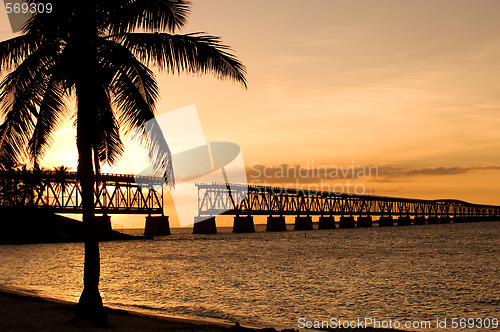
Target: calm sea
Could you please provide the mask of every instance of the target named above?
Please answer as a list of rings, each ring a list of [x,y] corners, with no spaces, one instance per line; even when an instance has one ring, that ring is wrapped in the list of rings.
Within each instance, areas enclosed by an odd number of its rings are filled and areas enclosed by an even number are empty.
[[[154,313],[208,318],[251,325],[297,328],[299,318],[311,321],[338,318],[348,320],[369,318],[398,321],[431,321],[434,328],[436,319],[448,319],[448,330],[452,318],[500,318],[500,222],[474,223],[362,229],[343,229],[265,233],[263,226],[257,226],[257,234],[232,234],[230,228],[220,228],[217,235],[192,235],[190,229],[173,229],[173,235],[149,240],[101,243],[102,264],[101,291],[105,305]],[[77,300],[82,288],[83,244],[37,244],[16,246],[0,245],[0,285],[67,300]]]

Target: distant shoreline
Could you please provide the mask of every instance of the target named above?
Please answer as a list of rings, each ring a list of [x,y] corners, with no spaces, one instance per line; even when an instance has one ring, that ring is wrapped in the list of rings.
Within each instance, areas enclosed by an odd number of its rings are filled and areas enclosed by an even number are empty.
[[[25,244],[48,243],[69,243],[82,242],[85,240],[84,235],[83,222],[54,213],[49,210],[28,208],[22,209],[0,208],[1,219],[4,221],[0,235],[0,244],[12,245]],[[144,236],[135,236],[122,233],[111,229],[111,224],[100,221],[96,223],[96,235],[99,241],[131,240],[144,239]]]

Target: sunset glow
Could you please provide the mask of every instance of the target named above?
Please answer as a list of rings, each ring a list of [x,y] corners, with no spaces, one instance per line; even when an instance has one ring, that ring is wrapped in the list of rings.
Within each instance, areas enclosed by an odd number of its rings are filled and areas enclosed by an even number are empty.
[[[326,167],[346,165],[375,165],[381,168],[380,178],[363,181],[368,193],[421,198],[454,198],[481,203],[496,204],[500,203],[500,192],[495,184],[500,180],[500,131],[500,79],[500,42],[498,17],[500,3],[495,1],[362,1],[316,1],[311,5],[296,1],[233,1],[227,0],[195,1],[186,32],[205,31],[214,35],[221,35],[247,67],[249,83],[247,91],[228,82],[221,82],[212,77],[192,77],[156,72],[162,94],[156,110],[159,114],[192,104],[196,104],[208,141],[230,141],[241,146],[246,165],[256,162],[268,166],[313,164]],[[63,164],[76,170],[75,132],[71,130],[72,120],[68,119],[60,129],[51,151],[44,158],[43,165],[50,168]],[[127,172],[127,166],[146,157],[139,146],[128,142],[126,154],[118,165],[102,169],[111,172]],[[8,29],[6,20],[2,20],[3,31]],[[4,33],[0,37],[5,40],[9,35]]]

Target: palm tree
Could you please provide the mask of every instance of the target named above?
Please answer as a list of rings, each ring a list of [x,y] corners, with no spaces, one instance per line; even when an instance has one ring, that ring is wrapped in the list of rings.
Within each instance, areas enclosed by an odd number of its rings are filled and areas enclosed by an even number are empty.
[[[70,167],[66,167],[62,165],[58,167],[54,167],[54,171],[56,180],[55,183],[55,191],[59,194],[61,195],[62,201],[62,205],[64,202],[64,195],[66,191],[67,185],[66,178],[71,168]]]
[[[82,205],[85,236],[84,287],[77,308],[77,318],[91,321],[97,324],[105,324],[105,315],[98,287],[100,266],[99,247],[95,231],[93,198],[95,173],[103,163],[114,164],[122,154],[124,149],[120,136],[121,128],[126,133],[139,132],[142,141],[149,149],[156,170],[164,175],[168,185],[173,185],[173,178],[170,151],[154,118],[155,106],[159,91],[154,74],[147,66],[152,65],[170,73],[214,74],[218,79],[228,79],[246,87],[245,67],[218,38],[201,33],[189,34],[175,34],[176,30],[184,26],[190,10],[190,2],[185,0],[52,0],[52,13],[36,14],[25,24],[21,35],[0,43],[0,72],[13,71],[4,78],[0,86],[0,108],[5,120],[0,127],[0,162],[13,162],[29,157],[36,165],[50,145],[54,132],[64,117],[69,114],[68,105],[71,100],[76,100],[75,126],[77,130],[78,174],[82,192]]]

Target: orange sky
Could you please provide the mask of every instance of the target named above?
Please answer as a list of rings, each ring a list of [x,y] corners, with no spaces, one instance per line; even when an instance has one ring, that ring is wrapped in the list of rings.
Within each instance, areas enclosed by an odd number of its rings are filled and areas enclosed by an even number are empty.
[[[192,104],[196,105],[208,141],[226,141],[240,144],[248,168],[254,162],[268,167],[284,164],[325,166],[376,165],[380,167],[379,179],[360,179],[369,193],[424,198],[456,198],[479,203],[500,204],[500,168],[500,69],[500,2],[492,0],[442,0],[438,1],[382,0],[313,0],[308,2],[293,0],[214,0],[208,1],[194,0],[189,24],[183,32],[205,31],[210,34],[222,36],[224,42],[232,46],[248,70],[249,87],[247,91],[228,82],[220,82],[211,77],[196,78],[157,73],[162,95],[157,111],[161,113]],[[45,166],[75,165],[74,131],[69,130],[58,135],[53,150],[45,157]],[[0,39],[9,38],[7,21],[1,16]],[[135,160],[135,148],[129,148],[125,161]],[[138,224],[123,220],[122,224],[143,226],[143,217]],[[61,129],[70,128],[72,123],[68,120]],[[126,161],[114,171],[122,172]]]

